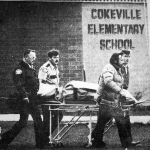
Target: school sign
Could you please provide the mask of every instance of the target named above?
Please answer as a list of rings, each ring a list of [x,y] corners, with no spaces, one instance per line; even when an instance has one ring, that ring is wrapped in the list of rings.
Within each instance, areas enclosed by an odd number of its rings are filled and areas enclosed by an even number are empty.
[[[143,4],[135,3],[82,3],[82,17],[83,39],[83,58],[86,75],[86,81],[91,82],[97,83],[100,74],[102,69],[109,61],[111,55],[116,52],[119,52],[124,49],[127,49],[131,51],[131,58],[129,66],[130,68],[130,86],[129,90],[134,94],[141,92],[144,99],[148,99],[150,91],[149,92],[150,82],[150,70],[149,72],[150,65],[149,58],[148,41],[148,37],[147,12],[147,8],[143,2]]]

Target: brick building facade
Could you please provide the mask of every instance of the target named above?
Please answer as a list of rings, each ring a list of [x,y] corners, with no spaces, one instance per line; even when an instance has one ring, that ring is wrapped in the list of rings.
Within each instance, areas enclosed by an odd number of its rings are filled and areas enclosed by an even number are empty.
[[[12,78],[12,72],[18,61],[22,59],[22,55],[24,50],[28,48],[36,50],[37,54],[36,69],[38,70],[41,65],[47,60],[47,51],[53,48],[60,50],[61,57],[59,69],[60,67],[61,86],[71,80],[83,80],[83,65],[82,61],[83,57],[82,52],[82,22],[81,3],[58,3],[36,2],[0,2],[0,44],[0,92],[0,96],[7,96],[9,93],[14,91],[14,88]]]
[[[84,81],[84,68],[85,70],[87,82],[92,82],[96,83],[101,70],[106,63],[108,63],[111,54],[120,50],[115,45],[113,50],[108,49],[110,45],[106,45],[106,43],[121,42],[126,40],[126,39],[130,41],[131,54],[130,69],[130,91],[134,94],[142,92],[142,98],[148,100],[150,95],[150,53],[148,47],[148,40],[147,9],[147,5],[146,0],[74,0],[70,0],[71,2],[56,2],[49,2],[49,0],[39,0],[35,2],[19,2],[21,1],[13,2],[0,2],[0,84],[0,96],[6,96],[15,90],[12,79],[12,72],[18,61],[22,59],[22,52],[28,48],[37,50],[37,56],[36,69],[38,70],[41,65],[47,60],[47,51],[53,48],[59,49],[61,54],[59,69],[60,67],[61,86],[72,80],[77,80]],[[130,30],[127,34],[122,32],[113,34],[109,32],[105,34],[99,32],[96,27],[97,25],[102,26],[102,24],[111,25],[120,25],[134,27],[139,26],[140,30],[135,33]],[[107,12],[112,11],[112,18],[109,18],[108,14],[103,18],[96,16],[97,12],[102,13],[102,11]],[[100,42],[105,42],[101,44],[107,49],[105,49],[99,46]],[[118,18],[115,18],[115,10]],[[112,39],[116,39],[117,40],[112,42]],[[93,15],[91,18],[91,13],[93,11]],[[122,13],[124,13],[123,17],[121,18]],[[131,15],[132,19],[128,16]]]

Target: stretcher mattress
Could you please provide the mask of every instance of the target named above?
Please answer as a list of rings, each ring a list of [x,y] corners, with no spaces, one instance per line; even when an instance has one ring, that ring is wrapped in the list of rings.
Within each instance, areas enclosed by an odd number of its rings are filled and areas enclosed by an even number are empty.
[[[77,81],[73,80],[75,81],[71,81],[67,83],[63,89],[62,94],[63,98],[63,102],[67,104],[95,104],[94,98],[94,94],[95,94],[98,87],[98,84],[86,82],[81,81]]]

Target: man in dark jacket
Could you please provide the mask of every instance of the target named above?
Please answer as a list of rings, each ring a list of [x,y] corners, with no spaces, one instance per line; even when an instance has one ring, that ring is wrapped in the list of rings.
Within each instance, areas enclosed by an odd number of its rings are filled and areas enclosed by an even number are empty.
[[[121,60],[122,58],[124,62],[122,67],[121,70],[122,76],[123,74],[124,82],[123,89],[126,89],[127,90],[129,86],[129,69],[128,65],[130,57],[130,51],[126,50],[122,50],[121,53]],[[132,140],[131,144],[132,146],[136,146],[137,144],[137,147],[139,143],[140,145],[140,141],[133,141],[132,135],[131,132],[131,127],[130,120],[129,111],[126,111],[126,116],[125,114],[126,122],[125,126],[126,126],[129,138]],[[125,100],[125,97],[124,98]]]
[[[38,80],[36,76],[36,72],[33,66],[34,62],[36,59],[36,54],[34,50],[27,49],[29,50],[25,50],[23,59],[18,65],[15,69],[13,73],[13,80],[18,93],[20,95],[20,99],[18,101],[20,107],[19,108],[20,117],[19,121],[15,123],[11,129],[1,135],[0,146],[0,148],[7,148],[7,147],[20,132],[26,125],[28,120],[29,113],[30,113],[34,121],[35,139],[37,148],[42,148],[43,146],[42,136],[43,132],[43,128],[42,121],[39,108],[37,104],[37,96],[38,84]]]

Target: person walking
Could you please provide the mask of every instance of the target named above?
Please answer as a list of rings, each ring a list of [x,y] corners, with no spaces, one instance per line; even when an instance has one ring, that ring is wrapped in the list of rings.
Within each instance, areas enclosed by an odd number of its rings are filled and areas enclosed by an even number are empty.
[[[34,122],[35,140],[36,144],[36,148],[43,148],[43,125],[39,107],[37,103],[37,99],[38,81],[36,74],[36,72],[33,65],[36,59],[36,54],[35,50],[28,49],[24,51],[23,56],[23,60],[18,64],[13,73],[13,80],[18,93],[20,98],[17,103],[19,103],[15,105],[19,105],[19,111],[20,117],[19,121],[15,123],[11,129],[5,132],[1,135],[0,146],[1,149],[4,149],[8,147],[8,146],[13,140],[21,131],[27,124],[27,123],[29,115],[30,113],[32,117]]]
[[[124,80],[123,89],[126,89],[127,90],[129,86],[129,66],[128,66],[130,58],[130,51],[128,50],[122,50],[121,53],[121,58],[124,62],[123,61],[123,66],[121,68],[121,72],[123,76]],[[126,113],[125,117],[126,121],[125,126],[126,126],[129,137],[127,138],[130,138],[132,140],[130,145],[134,146],[138,146],[140,145],[140,141],[133,141],[132,135],[131,132],[131,125],[130,121],[129,110],[127,110]],[[126,101],[126,98],[124,97],[122,97],[122,101]]]
[[[128,97],[128,98],[132,99],[133,103],[137,101],[136,100],[130,93],[130,92],[122,88],[122,87],[124,83],[124,79],[121,72],[121,68],[123,64],[123,60],[121,58],[121,54],[117,53],[115,53],[111,56],[110,61],[110,63],[106,65],[103,69],[99,79],[99,86],[97,90],[97,92],[95,96],[95,100],[99,100],[99,110],[97,123],[95,128],[92,133],[92,143],[91,147],[96,148],[102,148],[106,146],[106,145],[103,141],[103,137],[104,129],[106,124],[112,117],[115,119],[121,143],[124,148],[126,148],[130,146],[132,140],[129,138],[127,130],[125,126],[126,121],[124,115],[124,113],[120,105],[120,96]]]
[[[41,95],[41,101],[44,103],[49,103],[54,104],[59,102],[56,99],[56,95],[58,94],[59,90],[59,79],[60,81],[59,74],[58,66],[59,60],[59,51],[55,49],[53,49],[48,52],[48,61],[40,67],[38,76],[40,84],[40,88],[39,89],[38,94]],[[49,144],[50,126],[50,117],[49,106],[45,105],[42,105],[43,116],[44,132],[44,138],[43,136],[45,146],[51,146],[53,145]],[[60,110],[58,114],[58,111],[54,110],[52,110],[52,120],[51,124],[52,134],[57,127],[58,123],[58,115],[59,115],[59,123],[61,121],[63,117],[63,114]],[[56,108],[58,106],[53,106],[52,109]]]

